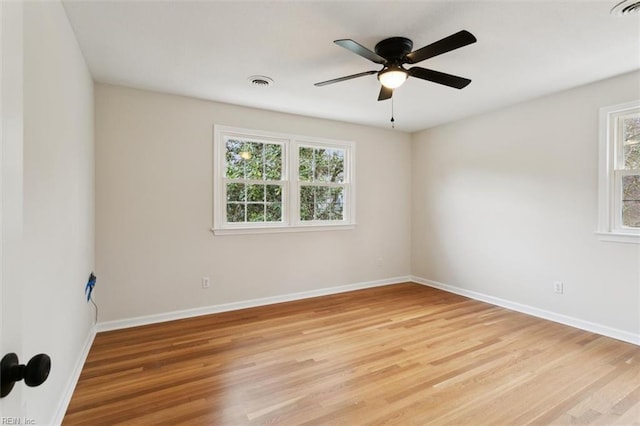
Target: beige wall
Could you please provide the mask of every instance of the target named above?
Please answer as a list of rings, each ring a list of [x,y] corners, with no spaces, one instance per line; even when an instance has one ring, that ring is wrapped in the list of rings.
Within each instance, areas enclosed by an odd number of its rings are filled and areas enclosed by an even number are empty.
[[[100,308],[100,321],[117,320],[307,291],[409,275],[410,271],[410,135],[401,132],[309,118],[107,85],[96,84],[96,248],[98,284],[96,292]],[[335,139],[356,141],[357,228],[345,231],[213,236],[210,230],[212,226],[212,149],[214,124]],[[200,288],[203,276],[211,277],[211,286],[207,291]]]
[[[34,354],[48,353],[52,361],[52,369],[47,381],[39,387],[26,387],[21,381],[22,402],[19,413],[3,412],[3,415],[32,419],[38,424],[55,424],[60,420],[75,384],[74,377],[87,343],[92,335],[93,309],[84,299],[84,287],[94,264],[94,225],[93,82],[61,4],[57,2],[23,2],[23,108],[21,112],[23,125],[23,151],[22,172],[23,190],[21,250],[19,254],[22,282],[9,280],[2,286],[21,286],[21,300],[13,300],[21,314],[20,330],[22,347],[18,352],[20,361],[26,363]]]
[[[22,290],[24,274],[22,254],[23,216],[23,54],[23,8],[20,2],[0,2],[0,138],[0,234],[1,238],[0,251],[0,354],[22,353]],[[22,416],[22,387],[14,387],[10,395],[0,399],[0,414]]]
[[[640,245],[600,242],[597,237],[598,141],[598,108],[640,98],[640,73],[636,72],[414,134],[412,149],[412,178],[413,186],[412,273],[417,277],[594,323],[637,335],[640,331]],[[564,295],[554,295],[551,284],[556,280],[564,282]]]

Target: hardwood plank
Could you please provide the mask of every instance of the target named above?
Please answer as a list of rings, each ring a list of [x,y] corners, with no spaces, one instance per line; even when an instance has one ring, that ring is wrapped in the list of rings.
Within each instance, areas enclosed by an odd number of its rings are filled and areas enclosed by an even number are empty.
[[[64,425],[161,424],[315,424],[640,424],[640,347],[412,283],[406,283],[97,334],[64,420]]]

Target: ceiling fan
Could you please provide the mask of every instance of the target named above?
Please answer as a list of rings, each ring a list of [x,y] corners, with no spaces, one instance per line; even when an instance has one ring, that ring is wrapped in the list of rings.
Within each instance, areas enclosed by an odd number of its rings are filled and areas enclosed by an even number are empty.
[[[457,49],[476,42],[477,40],[470,32],[463,30],[412,52],[413,43],[410,39],[403,37],[394,37],[385,39],[376,44],[375,52],[350,39],[342,39],[333,41],[338,45],[375,63],[383,65],[382,70],[372,70],[316,83],[315,86],[323,86],[377,73],[378,79],[382,85],[378,101],[386,100],[392,97],[393,90],[401,86],[409,76],[429,81],[459,89],[466,87],[472,80],[420,67],[404,68],[404,64],[414,64],[447,52]]]

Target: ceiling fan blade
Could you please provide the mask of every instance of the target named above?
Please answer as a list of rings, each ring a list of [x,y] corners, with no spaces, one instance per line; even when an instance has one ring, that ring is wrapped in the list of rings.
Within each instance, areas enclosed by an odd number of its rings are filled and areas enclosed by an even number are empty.
[[[327,85],[344,81],[360,77],[377,73],[379,71],[371,70],[373,71],[368,71],[351,75],[346,76],[325,81],[316,83],[314,85],[319,87]]]
[[[393,94],[393,89],[388,88],[384,86],[381,86],[381,89],[379,94],[378,101],[386,100],[391,98]]]
[[[461,77],[432,70],[419,67],[413,67],[408,70],[409,74],[414,77],[459,89],[466,87],[472,80]]]
[[[350,39],[342,39],[338,40],[335,40],[334,43],[350,51],[371,61],[380,64],[384,64],[388,61],[376,53],[363,46],[356,42]]]
[[[427,59],[465,46],[476,42],[478,40],[471,33],[465,30],[463,30],[458,32],[417,50],[406,55],[407,63],[412,64],[420,62]]]

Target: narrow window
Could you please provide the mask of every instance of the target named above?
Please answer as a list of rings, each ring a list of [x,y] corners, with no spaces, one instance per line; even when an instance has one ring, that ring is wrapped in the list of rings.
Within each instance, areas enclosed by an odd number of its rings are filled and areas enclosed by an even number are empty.
[[[602,108],[600,114],[600,157],[599,226],[599,232],[603,240],[640,243],[640,101],[635,101],[630,103]]]

